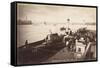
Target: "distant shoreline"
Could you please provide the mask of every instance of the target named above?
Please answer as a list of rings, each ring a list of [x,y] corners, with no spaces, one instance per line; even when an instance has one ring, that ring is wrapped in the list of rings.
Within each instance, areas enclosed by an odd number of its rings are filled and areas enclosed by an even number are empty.
[[[18,20],[17,23],[17,25],[32,25],[32,21],[28,20]]]

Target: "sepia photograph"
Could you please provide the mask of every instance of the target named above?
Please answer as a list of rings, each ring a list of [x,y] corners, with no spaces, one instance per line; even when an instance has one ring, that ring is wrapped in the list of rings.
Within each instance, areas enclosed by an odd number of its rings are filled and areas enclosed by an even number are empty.
[[[37,64],[56,63],[60,63],[67,62],[65,63],[71,62],[92,61],[97,60],[97,25],[96,27],[97,21],[96,22],[97,12],[97,7],[83,6],[65,5],[44,4],[28,3],[17,3],[16,10],[17,8],[17,20],[16,24],[17,28],[16,30],[17,34],[17,46],[16,44],[17,50],[17,63],[18,65],[33,64]]]

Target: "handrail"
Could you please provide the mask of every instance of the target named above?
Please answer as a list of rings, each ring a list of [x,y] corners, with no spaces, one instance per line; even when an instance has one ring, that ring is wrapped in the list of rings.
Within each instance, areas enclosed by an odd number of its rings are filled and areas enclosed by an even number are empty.
[[[91,42],[89,42],[84,53],[82,57],[85,58],[86,55],[91,45]]]

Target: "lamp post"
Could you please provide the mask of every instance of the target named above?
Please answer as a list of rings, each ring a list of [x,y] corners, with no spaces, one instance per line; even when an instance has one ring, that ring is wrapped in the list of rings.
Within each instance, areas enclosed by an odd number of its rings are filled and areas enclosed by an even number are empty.
[[[69,27],[70,19],[68,17],[67,21],[68,25],[68,29]]]

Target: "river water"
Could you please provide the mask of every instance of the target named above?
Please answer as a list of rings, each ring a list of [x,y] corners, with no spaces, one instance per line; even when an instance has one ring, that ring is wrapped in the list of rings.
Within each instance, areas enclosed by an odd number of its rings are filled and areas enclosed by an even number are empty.
[[[65,24],[61,24],[55,25],[52,24],[48,25],[41,24],[37,25],[31,24],[33,25],[17,25],[17,47],[19,47],[25,44],[25,42],[27,39],[29,44],[30,43],[38,41],[44,39],[50,32],[50,31],[59,33],[60,32],[60,28],[63,27],[70,27],[72,31],[76,31],[78,29],[83,27],[87,27],[87,29],[94,30],[96,30],[96,25],[74,25],[76,24],[67,26]]]

